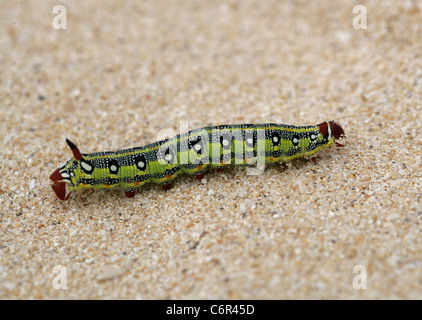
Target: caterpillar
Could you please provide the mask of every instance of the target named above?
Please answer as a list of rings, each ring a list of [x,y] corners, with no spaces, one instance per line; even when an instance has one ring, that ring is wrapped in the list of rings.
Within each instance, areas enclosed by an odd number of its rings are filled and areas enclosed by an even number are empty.
[[[134,197],[136,189],[149,182],[161,184],[164,190],[168,190],[172,182],[178,174],[183,173],[194,175],[201,180],[208,166],[214,167],[221,172],[225,166],[233,164],[240,165],[249,165],[281,162],[285,167],[285,162],[302,157],[311,156],[318,151],[335,143],[338,148],[344,146],[334,140],[346,136],[341,126],[334,121],[330,121],[311,126],[297,126],[271,123],[263,124],[245,124],[209,126],[189,131],[171,138],[159,141],[145,146],[115,151],[99,152],[88,154],[81,154],[78,147],[68,139],[65,139],[73,154],[73,158],[52,173],[50,178],[53,182],[52,188],[59,199],[64,201],[68,199],[71,192],[86,188],[111,188],[119,185],[125,192],[126,197],[130,198]],[[310,158],[316,163],[315,157]]]

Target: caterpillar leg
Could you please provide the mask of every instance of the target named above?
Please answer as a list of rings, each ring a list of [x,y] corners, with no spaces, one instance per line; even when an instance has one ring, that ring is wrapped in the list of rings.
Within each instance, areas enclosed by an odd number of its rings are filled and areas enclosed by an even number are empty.
[[[135,189],[133,188],[129,188],[125,190],[125,196],[128,198],[133,198],[135,195]]]
[[[171,184],[164,184],[163,183],[162,188],[164,191],[168,191],[171,187]]]
[[[206,173],[201,173],[196,175],[195,174],[196,179],[201,180],[204,178],[205,174]]]
[[[310,158],[312,162],[316,165],[317,162],[316,157],[312,157]]]
[[[282,162],[281,163],[281,167],[282,165],[281,172],[282,172],[286,171],[288,167],[287,167],[286,163]]]
[[[224,171],[224,168],[222,167],[218,167],[215,169],[217,170],[215,171],[220,173]]]
[[[336,147],[344,147],[346,146],[337,142],[335,142]]]

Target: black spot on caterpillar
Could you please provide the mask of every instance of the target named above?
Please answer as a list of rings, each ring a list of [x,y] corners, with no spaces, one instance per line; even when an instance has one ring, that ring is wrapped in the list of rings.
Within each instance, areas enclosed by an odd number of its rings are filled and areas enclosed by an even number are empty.
[[[135,189],[146,183],[151,182],[161,184],[166,191],[169,187],[171,182],[181,173],[194,174],[197,178],[202,179],[205,169],[210,166],[220,170],[225,166],[230,164],[243,165],[254,165],[261,158],[266,163],[280,162],[284,163],[300,157],[311,156],[319,150],[329,146],[335,142],[338,147],[344,146],[334,140],[344,136],[344,132],[341,126],[332,120],[313,126],[297,126],[278,124],[246,124],[210,126],[194,130],[144,146],[110,152],[99,152],[88,154],[81,154],[77,146],[70,141],[65,139],[73,153],[73,158],[51,174],[50,178],[53,182],[52,187],[59,199],[67,200],[71,192],[85,188],[111,188],[119,185],[124,191],[127,197],[134,197]]]

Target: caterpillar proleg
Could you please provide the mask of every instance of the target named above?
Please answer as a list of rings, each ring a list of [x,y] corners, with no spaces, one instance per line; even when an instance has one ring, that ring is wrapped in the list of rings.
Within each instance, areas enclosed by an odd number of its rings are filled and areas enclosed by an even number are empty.
[[[321,149],[329,146],[335,142],[336,146],[343,147],[343,145],[335,141],[345,135],[341,126],[334,121],[330,121],[311,126],[296,126],[270,123],[264,124],[245,124],[210,126],[180,134],[174,137],[156,142],[145,146],[115,151],[99,152],[88,154],[81,154],[77,146],[67,139],[65,139],[73,154],[73,158],[52,173],[50,178],[53,182],[52,187],[58,198],[62,200],[67,200],[71,192],[86,188],[111,188],[119,185],[124,191],[127,197],[134,197],[136,188],[150,182],[161,184],[166,191],[178,174],[183,173],[194,175],[199,179],[203,178],[206,169],[210,166],[220,171],[227,165],[252,165],[259,163],[287,162],[297,158],[311,156]]]

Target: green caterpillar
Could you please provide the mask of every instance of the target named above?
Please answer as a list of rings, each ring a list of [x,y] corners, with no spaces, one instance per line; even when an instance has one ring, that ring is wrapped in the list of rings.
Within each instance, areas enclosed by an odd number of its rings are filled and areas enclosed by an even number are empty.
[[[283,163],[301,157],[310,156],[321,149],[329,146],[345,135],[342,127],[334,121],[329,121],[313,126],[297,126],[278,124],[248,124],[209,126],[182,134],[141,147],[126,149],[113,152],[99,152],[88,154],[81,154],[77,146],[67,139],[66,141],[73,153],[73,158],[51,174],[50,178],[53,182],[52,187],[58,198],[62,200],[67,200],[71,192],[85,188],[111,188],[119,185],[124,191],[127,197],[133,197],[137,188],[149,182],[161,184],[165,190],[169,189],[171,182],[182,172],[195,175],[198,179],[202,179],[205,171],[209,165],[220,171],[224,167],[231,164],[242,165],[249,165],[279,162]],[[343,147],[340,143],[336,142],[336,146]]]

